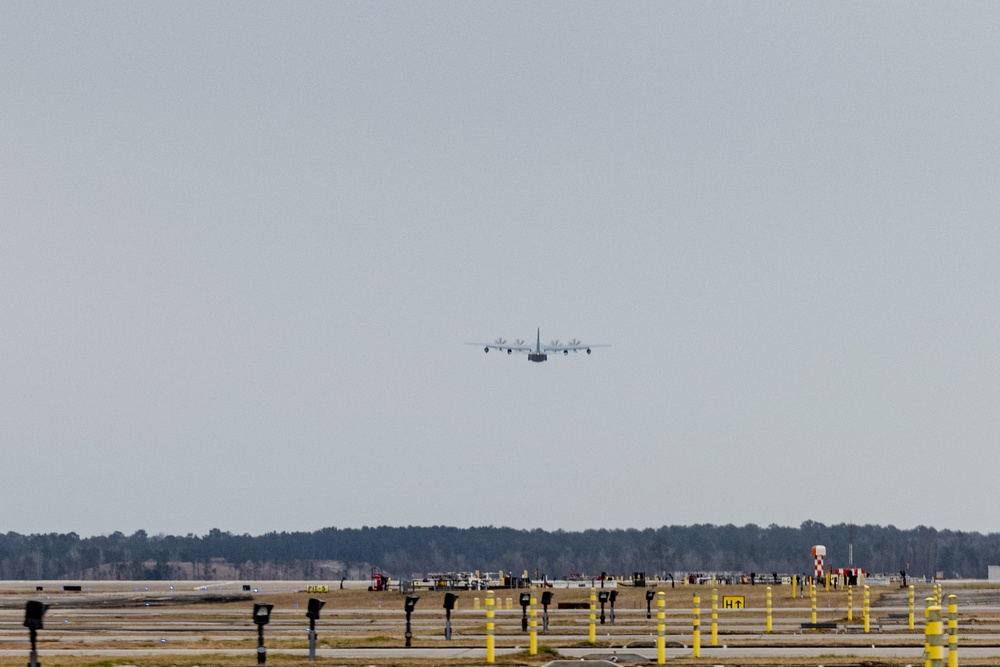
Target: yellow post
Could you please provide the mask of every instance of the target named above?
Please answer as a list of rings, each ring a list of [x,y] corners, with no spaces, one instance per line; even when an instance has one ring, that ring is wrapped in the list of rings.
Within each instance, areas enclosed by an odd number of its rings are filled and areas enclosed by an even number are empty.
[[[528,612],[529,616],[529,655],[533,656],[537,655],[538,650],[537,643],[537,616],[536,607],[537,601],[534,590],[531,594]]]
[[[948,667],[958,667],[958,662],[957,643],[958,639],[957,622],[957,596],[952,594],[948,596],[948,604],[947,608],[948,616]]]
[[[589,600],[590,604],[589,625],[589,636],[588,640],[590,644],[596,644],[596,601],[597,597],[595,588],[592,587]]]
[[[512,609],[512,598],[507,596],[506,601],[506,607],[507,611]]]
[[[766,630],[768,633],[772,632],[772,593],[771,588],[772,587],[768,586],[766,592]]]
[[[661,591],[657,595],[657,617],[658,621],[657,630],[657,664],[665,664],[665,593]]]
[[[850,623],[853,619],[853,593],[852,588],[849,584],[847,590],[847,619]]]
[[[914,630],[914,594],[915,590],[913,585],[909,585],[908,590],[908,627],[910,630]]]
[[[693,655],[694,658],[700,658],[700,596],[696,595],[693,598],[693,637],[692,641]]]
[[[810,590],[811,612],[811,623],[816,625],[817,621],[817,605],[815,585],[814,582],[810,581]]]
[[[791,592],[791,596],[794,600],[797,596],[797,576],[792,574],[790,578]]]
[[[494,632],[495,628],[494,619],[494,605],[495,603],[493,591],[488,591],[486,597],[486,616],[487,620],[486,625],[486,660],[487,664],[493,664],[495,661],[495,641]]]
[[[828,592],[830,591],[831,577],[831,572],[828,570],[825,575],[825,591]]]
[[[943,667],[944,650],[943,643],[943,627],[941,617],[941,608],[937,605],[933,605],[928,609],[929,620],[925,631],[929,646],[929,658],[931,667]]]
[[[711,646],[717,646],[718,638],[718,598],[717,589],[713,589],[712,594],[711,630]]]
[[[925,667],[930,667],[931,662],[930,635],[930,629],[929,625],[930,619],[930,609],[933,605],[933,598],[928,596],[925,600],[924,616],[925,620],[925,643],[924,647],[925,663]]]
[[[474,601],[474,610],[480,610],[480,598],[475,596]]]
[[[870,594],[869,585],[864,586],[863,609],[864,633],[870,633]]]

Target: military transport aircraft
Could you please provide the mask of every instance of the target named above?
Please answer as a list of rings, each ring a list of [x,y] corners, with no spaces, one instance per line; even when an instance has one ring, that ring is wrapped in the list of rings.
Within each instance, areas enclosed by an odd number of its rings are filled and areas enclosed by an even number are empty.
[[[606,344],[583,344],[579,340],[573,339],[562,345],[558,338],[543,346],[540,341],[540,327],[537,332],[535,346],[526,345],[524,340],[518,338],[511,345],[504,338],[499,338],[492,343],[465,343],[469,345],[482,345],[486,354],[492,349],[504,351],[509,355],[515,352],[520,353],[527,353],[529,361],[540,363],[546,361],[549,353],[555,353],[562,352],[565,356],[572,352],[577,352],[584,349],[587,354],[591,354],[591,348],[600,347],[611,347]]]

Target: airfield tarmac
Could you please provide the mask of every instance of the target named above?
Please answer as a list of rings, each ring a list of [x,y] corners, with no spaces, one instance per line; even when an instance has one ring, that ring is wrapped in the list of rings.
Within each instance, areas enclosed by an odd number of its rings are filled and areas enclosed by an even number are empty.
[[[0,582],[0,665],[23,665],[29,652],[28,633],[22,626],[25,601],[36,598],[51,605],[37,644],[42,665],[123,664],[248,664],[255,661],[257,634],[251,616],[254,601],[275,604],[265,635],[269,663],[291,664],[308,663],[306,601],[314,596],[327,602],[317,623],[317,661],[329,664],[485,664],[485,591],[458,591],[458,606],[452,614],[452,640],[444,639],[443,592],[422,592],[412,619],[413,647],[404,647],[403,595],[397,592],[367,592],[367,582],[330,583],[330,593],[306,593],[306,587],[317,582]],[[773,632],[765,632],[765,586],[717,586],[720,608],[724,596],[745,596],[745,609],[718,609],[717,645],[711,646],[711,586],[667,586],[655,590],[665,592],[667,659],[673,663],[750,664],[886,664],[917,665],[923,661],[924,639],[923,599],[932,593],[931,585],[916,585],[915,629],[908,629],[906,591],[887,587],[871,587],[871,633],[862,632],[861,591],[853,591],[853,621],[848,621],[846,591],[817,591],[817,621],[838,623],[838,630],[804,630],[800,625],[811,620],[809,596],[791,599],[789,586],[772,586]],[[519,590],[496,590],[502,608],[495,613],[498,662],[505,664],[543,664],[557,656],[570,659],[617,654],[620,662],[656,660],[656,600],[650,620],[646,618],[645,589],[620,587],[614,622],[598,623],[595,645],[588,644],[589,609],[557,609],[559,603],[587,603],[590,588],[555,588],[548,633],[539,633],[540,656],[527,656],[528,634],[521,631],[522,611],[517,602]],[[944,583],[944,596],[956,594],[959,607],[959,652],[963,664],[1000,664],[1000,587],[983,582]],[[692,658],[693,595],[701,597],[701,658]],[[62,592],[64,583],[81,584],[83,592]],[[540,632],[543,612],[539,606],[537,618]]]

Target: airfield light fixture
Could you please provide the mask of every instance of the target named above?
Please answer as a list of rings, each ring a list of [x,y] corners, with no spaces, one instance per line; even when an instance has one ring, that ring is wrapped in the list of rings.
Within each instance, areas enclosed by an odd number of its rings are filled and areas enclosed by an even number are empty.
[[[411,614],[414,610],[416,604],[420,597],[418,596],[407,595],[404,604],[404,610],[406,615],[405,640],[405,646],[410,648],[412,639],[411,620]]]
[[[603,590],[598,592],[598,597],[601,607],[600,621],[602,625],[605,624],[606,617],[605,614],[605,605],[609,598],[609,593]]]
[[[265,603],[255,603],[253,611],[253,622],[257,625],[258,631],[257,664],[266,664],[266,649],[264,645],[264,635],[263,631],[264,625],[268,624],[270,615],[273,605]]]
[[[320,611],[325,604],[325,601],[315,598],[310,598],[308,601],[307,613],[306,614],[310,621],[309,636],[309,656],[310,661],[315,661],[316,636],[315,623],[320,617]]]
[[[616,590],[612,590],[609,595],[610,609],[610,623],[613,624],[615,623],[615,602],[617,597],[618,591]]]
[[[647,603],[647,619],[651,619],[651,603],[655,596],[655,591],[651,590],[647,590],[645,594],[645,598]]]
[[[541,602],[543,606],[543,632],[548,632],[548,607],[551,602],[553,595],[552,591],[543,591],[541,598]]]
[[[451,640],[451,612],[454,608],[459,595],[449,592],[444,595],[443,607],[446,611],[445,640]]]
[[[43,618],[46,612],[50,608],[48,604],[38,601],[27,601],[23,626],[29,629],[30,642],[31,646],[29,667],[40,667],[37,658],[37,630],[43,629]]]
[[[531,598],[531,592],[524,592],[519,594],[519,601],[522,608],[522,619],[521,623],[522,627],[522,631],[527,631],[528,626],[527,609],[530,604]]]

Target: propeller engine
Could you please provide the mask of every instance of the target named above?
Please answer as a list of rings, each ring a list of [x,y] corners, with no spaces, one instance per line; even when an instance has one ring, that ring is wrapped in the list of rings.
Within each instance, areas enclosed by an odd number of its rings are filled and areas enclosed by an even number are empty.
[[[501,337],[500,337],[493,342],[497,345],[500,346],[504,345],[507,341]]]
[[[554,346],[558,346],[560,343],[559,339],[555,339],[555,340],[550,341],[550,345]]]
[[[568,347],[569,346],[576,346],[580,345],[581,341],[574,338],[567,342]],[[577,352],[577,349],[572,351]]]
[[[525,341],[522,339],[516,339],[515,341],[515,345],[520,346],[524,345]]]

